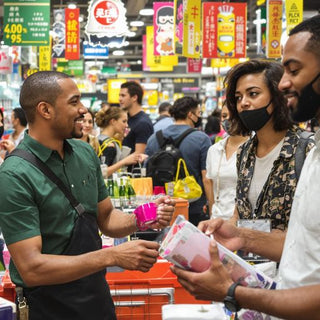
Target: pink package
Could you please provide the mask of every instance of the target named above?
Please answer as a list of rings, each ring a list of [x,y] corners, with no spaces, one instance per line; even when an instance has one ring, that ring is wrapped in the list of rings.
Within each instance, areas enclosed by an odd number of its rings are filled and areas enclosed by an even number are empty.
[[[139,206],[134,210],[134,214],[136,215],[137,223],[138,227],[142,230],[147,228],[147,226],[155,222],[157,218],[157,206],[156,204],[152,202],[148,202]]]

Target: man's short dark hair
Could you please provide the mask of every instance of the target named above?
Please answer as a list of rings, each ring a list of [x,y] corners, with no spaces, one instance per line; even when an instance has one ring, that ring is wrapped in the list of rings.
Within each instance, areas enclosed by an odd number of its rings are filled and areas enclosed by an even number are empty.
[[[186,119],[189,112],[192,111],[196,110],[199,104],[198,100],[192,97],[187,96],[178,99],[175,101],[171,109],[171,114],[174,118],[176,120],[182,120]]]
[[[19,119],[21,125],[25,127],[27,126],[27,120],[24,110],[21,108],[17,108],[13,109],[14,118]]]
[[[130,81],[123,83],[121,86],[121,88],[127,88],[129,94],[131,98],[132,97],[135,95],[137,95],[137,101],[140,106],[142,103],[143,93],[143,89],[140,84],[134,81]]]
[[[229,119],[231,122],[231,127],[230,134],[235,135],[248,135],[252,132],[247,129],[240,119],[237,109],[237,104],[236,95],[235,95],[237,83],[240,77],[250,74],[263,74],[265,83],[268,87],[274,108],[272,116],[273,118],[273,126],[275,131],[280,131],[288,129],[292,124],[289,117],[289,110],[287,107],[287,102],[282,92],[277,88],[283,74],[283,68],[279,63],[261,60],[251,60],[238,64],[229,70],[224,81],[224,85],[226,88],[226,103],[230,114]]]
[[[160,104],[158,110],[159,114],[163,113],[164,112],[169,112],[169,109],[173,106],[168,102],[164,102]]]
[[[289,36],[302,32],[307,32],[311,33],[311,36],[306,44],[305,48],[307,51],[311,51],[313,53],[317,56],[320,57],[320,49],[319,51],[320,45],[320,15],[317,15],[305,20],[296,26],[289,32]]]
[[[29,123],[33,123],[35,119],[36,107],[39,102],[43,101],[49,103],[54,106],[57,98],[62,91],[62,89],[59,85],[57,81],[60,79],[70,78],[67,74],[55,71],[41,71],[33,74],[28,77],[24,82],[21,88],[20,93],[20,104],[24,111],[25,111],[26,117]]]

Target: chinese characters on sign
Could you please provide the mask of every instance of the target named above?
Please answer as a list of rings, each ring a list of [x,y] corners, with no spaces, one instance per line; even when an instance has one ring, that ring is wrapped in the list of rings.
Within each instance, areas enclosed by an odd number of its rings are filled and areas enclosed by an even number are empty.
[[[246,3],[228,3],[228,4],[220,2],[205,2],[203,5],[203,18],[202,22],[203,28],[203,58],[246,58],[246,11],[247,7]]]
[[[90,45],[94,45],[99,44],[104,46],[108,46],[111,44],[107,40],[114,41],[109,39],[115,38],[117,40],[121,39],[120,43],[122,43],[123,38],[127,35],[129,31],[127,22],[125,14],[126,14],[126,10],[123,3],[119,0],[91,0],[89,4],[88,14],[88,21],[85,28],[85,31],[88,37]]]
[[[49,45],[50,12],[50,0],[33,0],[27,1],[17,0],[14,2],[4,1],[4,42],[6,45],[31,46],[29,45],[45,46]]]
[[[268,0],[267,7],[268,26],[267,27],[267,58],[281,58],[281,47],[280,43],[282,31],[282,0]]]
[[[80,47],[79,40],[80,36],[79,19],[79,8],[75,8],[77,9],[65,9],[65,22],[66,26],[65,41],[65,58],[69,60],[79,60],[80,58]]]

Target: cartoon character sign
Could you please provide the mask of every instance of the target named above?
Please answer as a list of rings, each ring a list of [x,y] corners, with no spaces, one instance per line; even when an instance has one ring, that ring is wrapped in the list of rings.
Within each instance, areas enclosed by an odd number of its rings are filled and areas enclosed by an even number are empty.
[[[165,6],[160,7],[156,10],[156,14],[154,18],[155,26],[155,42],[156,40],[155,49],[155,55],[174,55],[174,10],[172,5],[170,6],[165,5]]]
[[[233,12],[234,8],[231,6],[223,5],[218,7],[219,12],[217,18],[217,39],[218,57],[234,57],[235,53],[235,16]]]

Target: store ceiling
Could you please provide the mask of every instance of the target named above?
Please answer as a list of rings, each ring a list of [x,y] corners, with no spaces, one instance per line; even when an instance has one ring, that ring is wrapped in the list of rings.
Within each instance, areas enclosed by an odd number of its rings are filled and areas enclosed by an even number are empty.
[[[112,49],[111,52],[110,58],[105,64],[113,65],[116,62],[136,64],[137,60],[141,60],[142,54],[142,36],[145,32],[145,27],[153,24],[153,16],[148,17],[139,15],[139,10],[146,7],[151,8],[156,1],[148,0],[122,0],[127,10],[126,14],[128,23],[133,20],[141,20],[145,22],[144,27],[140,27],[135,30],[137,36],[127,39],[130,43],[130,45],[124,48],[125,52],[125,56],[117,57],[112,56]],[[255,12],[257,8],[256,4],[256,0],[230,0],[226,2],[247,2],[248,6],[248,56],[254,56],[255,50],[254,43],[256,42],[255,35],[255,26],[252,21],[256,18]],[[86,37],[84,31],[88,14],[88,0],[78,0],[74,1],[80,9],[80,13],[83,17],[85,21],[81,23],[81,40],[84,41]],[[304,0],[304,16],[308,17],[313,15],[320,11],[320,0]],[[54,9],[65,8],[71,0],[67,1],[63,0],[51,0],[51,13]],[[0,26],[3,26],[3,4],[4,0],[0,0]],[[2,27],[0,30],[0,41],[2,38]],[[202,0],[203,2],[207,2],[206,0]]]

